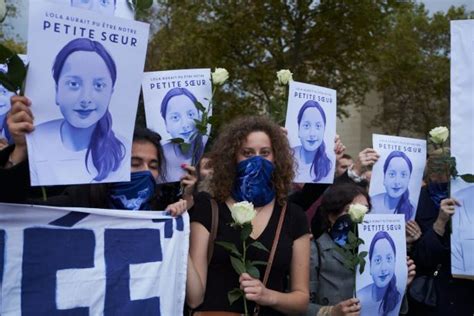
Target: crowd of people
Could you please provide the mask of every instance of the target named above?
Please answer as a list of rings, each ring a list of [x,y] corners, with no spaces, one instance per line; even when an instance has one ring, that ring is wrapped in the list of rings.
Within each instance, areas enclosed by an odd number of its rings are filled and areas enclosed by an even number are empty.
[[[428,156],[426,177],[421,193],[414,221],[409,215],[406,227],[407,257],[407,288],[402,293],[396,288],[393,270],[379,282],[375,282],[354,293],[354,272],[346,267],[337,250],[341,237],[353,223],[348,213],[349,205],[357,203],[369,207],[380,200],[371,201],[368,193],[371,177],[371,168],[380,157],[373,148],[364,149],[354,158],[344,153],[345,148],[338,136],[335,140],[336,170],[334,184],[294,184],[295,160],[284,129],[265,116],[240,117],[224,125],[212,145],[196,166],[183,164],[179,195],[169,190],[166,184],[157,184],[158,179],[166,179],[167,164],[158,134],[146,128],[135,128],[131,156],[131,182],[68,186],[61,192],[50,193],[46,200],[39,198],[30,182],[25,135],[34,131],[35,125],[28,97],[13,96],[11,110],[6,121],[7,131],[14,144],[0,149],[0,183],[4,184],[0,193],[0,202],[25,203],[126,210],[165,210],[175,217],[189,210],[191,220],[186,293],[187,310],[196,315],[238,315],[246,310],[264,315],[359,315],[362,308],[371,315],[393,315],[397,313],[395,306],[401,301],[401,314],[416,315],[474,315],[474,281],[454,278],[450,272],[450,239],[449,222],[459,202],[448,194],[448,179],[430,166],[440,163],[440,157],[435,151]],[[252,222],[251,240],[260,242],[267,250],[275,249],[271,264],[258,266],[260,279],[244,272],[238,277],[232,266],[229,253],[219,245],[219,241],[231,242],[241,251],[240,233],[228,225],[232,220],[230,209],[233,204],[242,201],[252,202],[257,213]],[[376,265],[381,251],[388,267],[397,255],[392,237],[382,233],[376,235],[369,246],[368,266]],[[270,253],[255,247],[248,250],[247,257],[257,261],[268,261]],[[315,178],[326,177],[327,168],[319,165],[320,161],[313,160],[308,162]],[[242,289],[248,304],[240,299],[229,305],[227,293],[234,288]],[[372,296],[374,304],[361,307],[360,296]],[[409,200],[405,202],[410,214],[415,213]],[[406,161],[405,157],[392,157],[401,160]],[[388,161],[384,171],[390,167]]]

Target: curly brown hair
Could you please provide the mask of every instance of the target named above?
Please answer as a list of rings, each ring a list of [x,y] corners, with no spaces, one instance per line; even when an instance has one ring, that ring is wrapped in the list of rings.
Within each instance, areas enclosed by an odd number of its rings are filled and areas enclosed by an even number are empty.
[[[237,155],[244,141],[246,141],[248,135],[253,132],[263,132],[269,136],[273,152],[275,170],[274,170],[272,179],[276,193],[276,197],[279,204],[284,204],[287,198],[294,175],[294,160],[288,140],[281,127],[274,122],[270,118],[263,116],[249,116],[239,118],[223,126],[219,135],[213,146],[210,154],[213,168],[213,180],[210,186],[211,191],[216,199],[223,202],[230,196],[235,177],[236,177]]]

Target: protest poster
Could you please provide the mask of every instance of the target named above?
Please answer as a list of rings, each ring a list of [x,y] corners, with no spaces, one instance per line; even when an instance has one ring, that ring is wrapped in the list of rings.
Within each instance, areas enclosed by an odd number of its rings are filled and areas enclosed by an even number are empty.
[[[199,103],[208,111],[212,93],[211,73],[209,69],[186,69],[184,70],[176,70],[149,72],[144,73],[142,86],[144,101],[147,127],[155,131],[161,135],[163,148],[166,164],[166,178],[161,178],[159,182],[171,182],[178,181],[186,173],[181,166],[182,164],[195,165],[202,156],[207,140],[207,136],[201,137],[197,132],[196,121],[202,118],[203,111],[199,107]],[[170,140],[179,139],[190,145],[186,148]],[[211,131],[209,126],[208,133]]]
[[[367,214],[362,223],[358,224],[358,230],[359,238],[364,239],[364,244],[359,246],[359,253],[363,252],[367,252],[365,268],[362,274],[359,273],[359,267],[357,267],[356,276],[356,297],[360,300],[361,308],[360,316],[373,316],[377,315],[392,316],[398,316],[407,284],[407,256],[405,232],[405,220],[403,215],[399,214]]]
[[[31,1],[29,12],[28,54],[30,62],[26,83],[25,95],[29,97],[32,103],[31,109],[35,118],[35,130],[27,136],[27,142],[31,181],[32,185],[50,185],[130,181],[130,153],[138,101],[148,39],[149,24],[101,15],[89,10],[81,10],[47,2]]]
[[[379,153],[380,157],[373,167],[369,192],[372,206],[372,213],[377,214],[403,214],[406,221],[414,220],[415,216],[422,184],[424,170],[426,162],[426,140],[374,134],[373,137],[373,148]]]
[[[474,129],[472,123],[474,119],[474,57],[472,53],[474,49],[474,20],[460,20],[451,22],[451,154],[456,160],[456,168],[459,174],[474,174]],[[451,180],[451,194],[460,204],[456,209],[452,219],[451,252],[451,271],[454,276],[458,277],[474,279],[474,184],[465,182],[460,178]]]
[[[290,81],[289,86],[289,95],[285,126],[288,131],[288,137],[297,165],[296,175],[294,181],[297,183],[334,183],[335,163],[334,142],[336,134],[336,91],[331,89],[314,85],[294,81]]]
[[[134,12],[130,7],[127,0],[46,0],[52,2],[66,5],[77,8],[93,11],[103,15],[120,17],[128,19],[134,19]],[[45,0],[39,0],[44,2]]]
[[[131,211],[77,208],[62,208],[1,203],[0,208],[0,315],[56,315],[60,314],[81,315],[182,315],[184,306],[189,234],[189,217],[186,213],[179,217],[173,218],[158,211]]]

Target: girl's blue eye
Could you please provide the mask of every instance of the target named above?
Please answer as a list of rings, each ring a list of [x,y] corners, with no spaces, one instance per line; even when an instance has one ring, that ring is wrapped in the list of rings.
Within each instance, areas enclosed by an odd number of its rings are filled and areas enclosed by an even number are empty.
[[[75,80],[68,80],[66,83],[66,84],[70,89],[75,90],[79,89],[80,87],[80,82]]]

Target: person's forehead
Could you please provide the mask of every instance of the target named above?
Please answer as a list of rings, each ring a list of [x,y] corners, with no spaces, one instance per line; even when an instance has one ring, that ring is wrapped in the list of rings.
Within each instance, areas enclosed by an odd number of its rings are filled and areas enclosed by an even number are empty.
[[[248,134],[242,145],[243,148],[248,147],[271,147],[271,142],[270,137],[264,132],[260,131],[256,131],[249,134]]]
[[[158,159],[158,151],[156,147],[153,143],[150,142],[145,140],[141,140],[137,141],[132,142],[132,157],[135,157],[145,159]]]
[[[173,97],[168,101],[167,112],[172,112],[170,111],[177,112],[184,111],[190,109],[195,109],[195,106],[192,100],[187,97],[187,96],[183,95],[179,95],[174,97]]]

